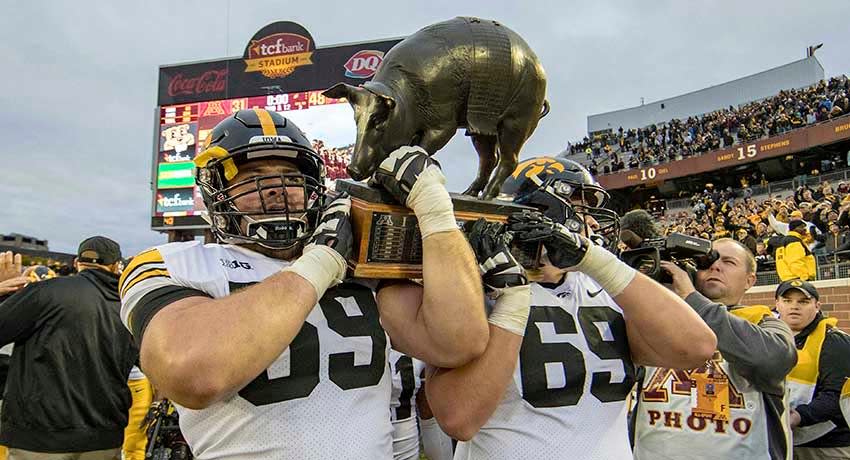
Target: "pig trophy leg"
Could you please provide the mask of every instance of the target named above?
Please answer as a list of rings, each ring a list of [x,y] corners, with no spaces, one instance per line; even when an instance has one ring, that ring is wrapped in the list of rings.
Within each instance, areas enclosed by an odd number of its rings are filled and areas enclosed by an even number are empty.
[[[474,180],[463,194],[466,195],[477,197],[484,188],[491,174],[497,163],[497,156],[496,152],[497,144],[497,138],[494,136],[472,135],[472,141],[479,158],[479,163],[478,174]]]
[[[454,126],[441,128],[430,129],[422,132],[421,136],[417,143],[417,145],[424,149],[429,155],[433,155],[445,146],[455,134],[458,129]]]
[[[501,126],[498,139],[498,156],[499,160],[495,173],[488,183],[484,190],[482,198],[486,200],[494,199],[498,194],[502,185],[509,175],[513,173],[518,163],[518,159],[521,148],[533,129],[528,129],[527,125],[523,124],[519,126],[514,122],[505,121]]]

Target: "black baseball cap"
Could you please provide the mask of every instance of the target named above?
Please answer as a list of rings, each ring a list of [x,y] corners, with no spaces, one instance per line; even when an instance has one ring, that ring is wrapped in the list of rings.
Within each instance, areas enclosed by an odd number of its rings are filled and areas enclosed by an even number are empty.
[[[778,299],[778,298],[791,289],[796,289],[803,293],[807,297],[811,299],[819,300],[819,295],[817,290],[811,283],[797,279],[791,279],[783,282],[778,286],[774,297]]]
[[[806,225],[804,221],[799,219],[792,219],[788,224],[788,226],[789,230],[793,230],[800,227],[805,227],[805,224]]]
[[[93,236],[82,241],[79,246],[77,254],[79,263],[90,263],[102,265],[111,265],[121,260],[121,252],[119,244],[111,239],[103,236]]]

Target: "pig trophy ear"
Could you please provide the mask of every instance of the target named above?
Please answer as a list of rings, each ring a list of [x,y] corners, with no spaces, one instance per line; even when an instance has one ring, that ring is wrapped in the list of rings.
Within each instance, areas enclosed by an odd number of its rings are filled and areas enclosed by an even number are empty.
[[[392,91],[389,87],[382,83],[373,81],[369,81],[362,85],[363,88],[381,99],[385,103],[389,110],[393,110],[396,106],[396,102]]]
[[[363,91],[361,88],[344,83],[339,83],[321,93],[325,96],[336,99],[345,98],[353,107],[359,104],[360,96]]]

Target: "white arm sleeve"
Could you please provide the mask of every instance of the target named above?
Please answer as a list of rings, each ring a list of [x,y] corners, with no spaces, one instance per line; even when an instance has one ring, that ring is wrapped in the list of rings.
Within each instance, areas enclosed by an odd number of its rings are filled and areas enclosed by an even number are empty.
[[[776,232],[782,235],[786,235],[788,232],[788,228],[787,224],[777,220],[771,212],[768,216],[769,223],[771,228]]]
[[[452,445],[452,441],[450,437],[442,431],[435,417],[428,419],[420,419],[420,434],[424,452],[429,460],[452,460],[453,456]]]

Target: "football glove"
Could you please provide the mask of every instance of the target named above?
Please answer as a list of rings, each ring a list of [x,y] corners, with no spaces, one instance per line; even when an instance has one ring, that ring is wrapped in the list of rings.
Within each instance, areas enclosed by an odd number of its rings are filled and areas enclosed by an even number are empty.
[[[508,217],[507,228],[518,242],[542,242],[546,250],[546,254],[551,264],[560,269],[565,269],[577,266],[584,258],[592,243],[585,237],[569,230],[564,226],[549,219],[541,213],[533,211],[524,211],[520,213],[513,213]]]
[[[439,164],[428,155],[422,148],[405,146],[394,151],[380,164],[371,182],[381,185],[400,202],[412,210],[417,218],[421,234],[423,239],[431,234],[458,229],[450,196],[445,188],[445,178],[440,169]]]
[[[352,254],[353,236],[350,220],[351,199],[343,193],[327,206],[318,225],[311,238],[310,243],[306,245],[301,256],[291,265],[283,270],[293,272],[308,281],[316,289],[317,299],[321,299],[327,289],[343,280],[347,271],[347,258]]]
[[[511,253],[509,245],[511,237],[508,233],[504,232],[503,224],[496,222],[488,222],[482,218],[472,224],[468,235],[468,239],[478,262],[484,285],[488,292],[510,287],[529,284],[524,269],[516,260]]]

